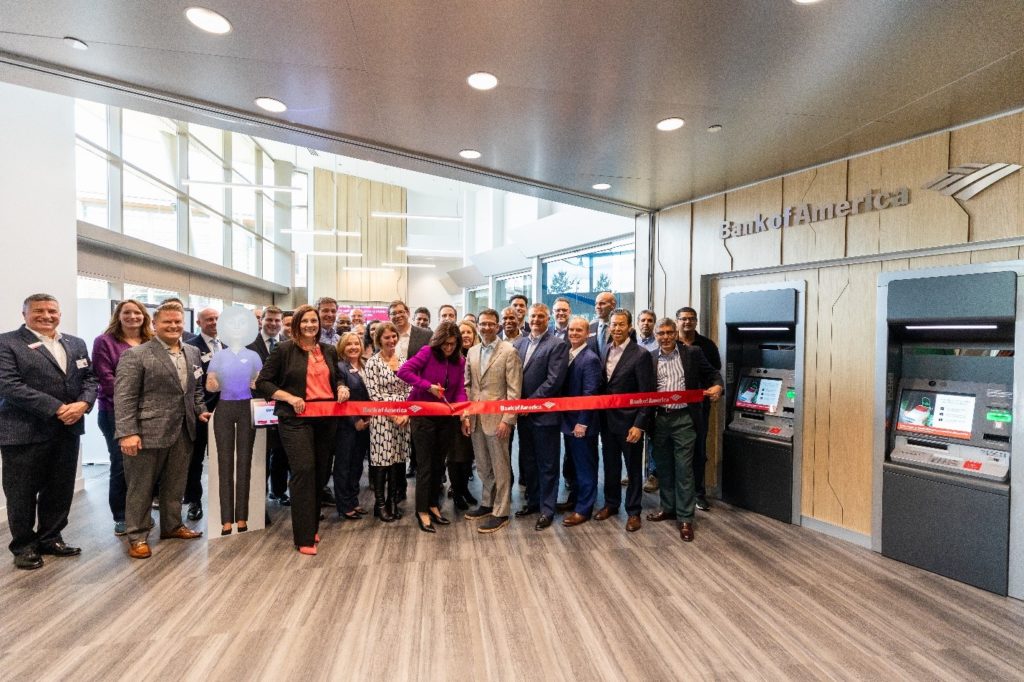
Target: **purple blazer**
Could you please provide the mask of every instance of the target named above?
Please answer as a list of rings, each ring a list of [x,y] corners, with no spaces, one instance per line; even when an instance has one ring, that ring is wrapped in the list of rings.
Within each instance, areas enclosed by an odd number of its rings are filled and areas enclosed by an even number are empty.
[[[465,383],[465,359],[459,352],[457,362],[442,362],[437,359],[429,346],[425,346],[398,368],[397,376],[412,387],[408,400],[413,401],[427,401],[442,402],[428,390],[435,383],[446,387],[445,396],[450,403],[466,401]]]
[[[100,411],[113,412],[115,372],[122,353],[131,347],[127,342],[120,341],[110,334],[103,334],[95,338],[92,352],[93,372],[98,381],[97,406]]]

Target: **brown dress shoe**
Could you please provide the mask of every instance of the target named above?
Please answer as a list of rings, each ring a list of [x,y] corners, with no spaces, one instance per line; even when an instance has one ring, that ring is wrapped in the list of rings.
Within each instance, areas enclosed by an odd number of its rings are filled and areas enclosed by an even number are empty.
[[[567,527],[571,527],[579,525],[587,521],[589,518],[579,513],[573,512],[564,517],[562,524]]]
[[[182,525],[168,533],[161,533],[161,539],[195,539],[202,536],[202,532],[192,530],[183,525]]]
[[[641,529],[641,519],[639,515],[630,515],[627,522],[625,527],[628,532],[635,532]]]
[[[607,519],[611,516],[619,514],[617,509],[613,510],[607,506],[600,509],[592,518],[597,521],[602,521]]]
[[[131,558],[140,559],[150,558],[152,554],[147,542],[143,541],[131,543],[128,554]]]
[[[663,510],[658,511],[647,515],[647,520],[654,522],[657,522],[671,520],[676,520],[677,516],[673,513],[667,512]]]
[[[683,522],[680,526],[680,535],[681,539],[685,542],[689,542],[693,541],[694,537],[694,533],[692,523],[688,522]]]

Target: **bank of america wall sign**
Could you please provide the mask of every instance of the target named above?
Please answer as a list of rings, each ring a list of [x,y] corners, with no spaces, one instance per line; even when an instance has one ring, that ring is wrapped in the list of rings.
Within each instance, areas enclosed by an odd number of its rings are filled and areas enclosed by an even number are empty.
[[[950,169],[941,176],[924,185],[923,189],[937,191],[944,195],[963,201],[969,200],[987,188],[1021,169],[1021,165],[1004,163],[968,163]]]

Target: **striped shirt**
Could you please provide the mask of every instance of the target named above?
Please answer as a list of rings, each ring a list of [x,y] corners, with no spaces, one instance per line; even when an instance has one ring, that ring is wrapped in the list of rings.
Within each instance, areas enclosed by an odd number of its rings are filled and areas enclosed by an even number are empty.
[[[667,355],[659,348],[657,355],[658,360],[657,367],[657,390],[661,392],[685,390],[685,377],[680,353],[678,347]],[[687,404],[667,406],[663,409],[685,409]]]

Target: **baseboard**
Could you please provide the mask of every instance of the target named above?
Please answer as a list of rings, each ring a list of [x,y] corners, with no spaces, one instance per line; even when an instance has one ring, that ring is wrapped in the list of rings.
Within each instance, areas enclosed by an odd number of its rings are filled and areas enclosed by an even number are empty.
[[[801,516],[801,526],[808,529],[869,549],[872,548],[870,536],[866,535],[806,516]]]

